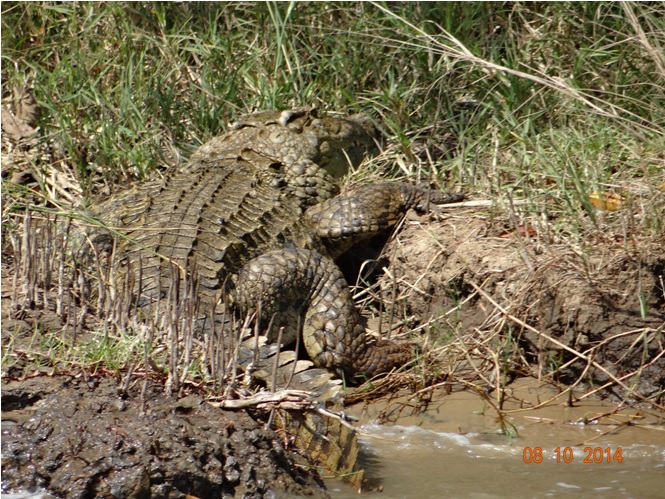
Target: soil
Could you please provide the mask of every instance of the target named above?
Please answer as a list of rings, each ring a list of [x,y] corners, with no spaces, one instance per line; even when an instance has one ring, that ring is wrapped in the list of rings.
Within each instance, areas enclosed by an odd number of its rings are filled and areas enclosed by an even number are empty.
[[[384,252],[391,262],[390,271],[378,280],[386,303],[396,298],[397,317],[416,318],[416,324],[430,323],[429,332],[438,330],[443,338],[464,338],[465,344],[473,344],[469,337],[473,335],[478,346],[491,337],[511,350],[508,362],[512,375],[547,376],[564,384],[580,384],[590,389],[607,386],[596,393],[615,400],[664,402],[665,394],[665,264],[664,241],[619,241],[599,238],[583,247],[547,240],[536,228],[527,227],[534,234],[525,237],[523,226],[513,231],[505,217],[480,215],[474,209],[431,215],[433,222],[414,216],[387,246]]]
[[[119,390],[119,381],[107,376],[61,376],[34,376],[21,380],[3,380],[2,391],[2,490],[47,490],[55,497],[80,498],[106,497],[129,498],[193,498],[305,496],[322,496],[324,492],[306,470],[296,464],[292,451],[274,431],[265,429],[265,415],[241,411],[225,411],[212,407],[195,394],[179,399],[166,396],[161,383],[148,382],[146,394],[141,396],[141,383],[124,391]]]

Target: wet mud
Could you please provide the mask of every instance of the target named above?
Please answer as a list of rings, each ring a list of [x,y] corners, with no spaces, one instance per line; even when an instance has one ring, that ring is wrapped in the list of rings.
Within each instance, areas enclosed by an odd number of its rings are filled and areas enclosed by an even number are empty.
[[[165,396],[161,382],[135,383],[125,391],[119,389],[121,383],[109,376],[40,376],[17,380],[4,379],[2,386],[2,492],[24,490],[47,490],[52,497],[81,498],[109,497],[122,498],[190,498],[323,496],[324,492],[305,467],[299,464],[285,437],[265,428],[267,415],[242,411],[224,411],[210,406],[195,392],[179,399]]]

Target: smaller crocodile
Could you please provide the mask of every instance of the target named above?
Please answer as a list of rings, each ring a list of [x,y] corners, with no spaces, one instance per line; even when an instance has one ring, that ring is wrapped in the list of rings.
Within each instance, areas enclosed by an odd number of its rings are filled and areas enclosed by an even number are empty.
[[[268,340],[275,340],[277,331],[282,330],[282,340],[286,345],[293,342],[300,333],[307,352],[315,365],[336,371],[342,377],[350,381],[354,376],[371,377],[405,365],[414,358],[411,347],[383,340],[373,340],[365,334],[360,315],[355,306],[348,285],[334,259],[354,244],[386,231],[395,225],[407,210],[412,209],[424,214],[429,203],[442,204],[461,200],[463,195],[438,192],[400,182],[379,182],[348,191],[311,207],[304,212],[305,224],[323,245],[325,252],[291,247],[269,252],[254,258],[231,279],[229,288],[236,304],[242,310],[248,310],[260,300],[264,323],[272,322],[273,326]]]

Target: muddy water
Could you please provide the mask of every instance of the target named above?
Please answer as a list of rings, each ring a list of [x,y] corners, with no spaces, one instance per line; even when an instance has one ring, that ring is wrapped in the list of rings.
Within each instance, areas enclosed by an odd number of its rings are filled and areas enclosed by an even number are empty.
[[[629,409],[601,418],[596,424],[584,424],[585,420],[613,411],[617,406],[586,399],[568,408],[564,396],[542,408],[508,413],[510,436],[503,434],[495,412],[475,393],[461,392],[438,397],[424,415],[398,417],[393,424],[379,425],[374,423],[380,411],[387,408],[381,405],[353,409],[363,422],[366,475],[373,487],[382,486],[381,498],[520,498],[581,496],[586,497],[665,498],[665,415],[656,411]],[[512,386],[513,394],[527,404],[547,400],[557,394],[552,389],[538,385],[535,380],[520,380]],[[353,490],[332,481],[328,483],[333,498],[359,497]],[[519,409],[518,403],[509,404],[505,408]],[[391,404],[396,410],[400,404]]]

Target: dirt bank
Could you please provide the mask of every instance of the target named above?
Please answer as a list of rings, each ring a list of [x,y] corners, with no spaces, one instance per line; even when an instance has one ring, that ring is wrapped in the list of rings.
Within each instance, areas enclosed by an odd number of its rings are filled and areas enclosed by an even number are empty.
[[[379,285],[387,303],[396,298],[395,317],[427,326],[431,340],[438,344],[458,340],[466,346],[467,352],[480,351],[479,358],[490,358],[485,367],[509,378],[520,375],[545,376],[557,382],[585,386],[601,395],[635,401],[649,400],[662,404],[665,392],[665,293],[663,288],[665,268],[665,242],[634,239],[617,240],[609,237],[581,243],[559,242],[543,233],[540,227],[524,224],[515,229],[507,217],[480,214],[476,209],[433,215],[431,223],[422,218],[412,218],[384,252],[391,262],[390,273],[380,278]]]

